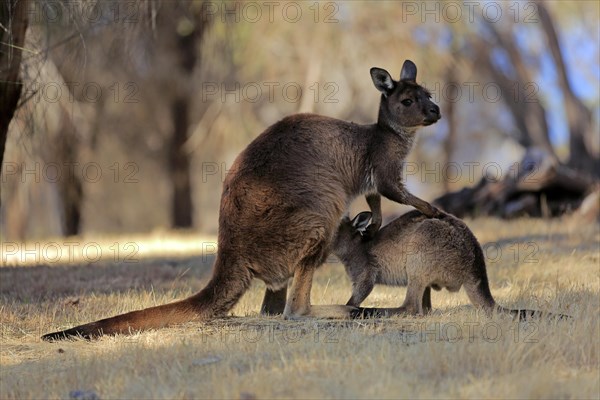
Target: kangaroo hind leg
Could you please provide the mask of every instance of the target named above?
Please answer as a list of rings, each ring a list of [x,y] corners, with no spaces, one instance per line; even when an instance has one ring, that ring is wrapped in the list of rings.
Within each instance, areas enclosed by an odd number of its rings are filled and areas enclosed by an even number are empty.
[[[308,256],[304,257],[296,267],[289,295],[286,302],[284,313],[285,319],[302,319],[307,317],[328,318],[348,318],[354,307],[340,305],[322,306],[311,306],[310,297],[314,272],[326,259],[330,247],[328,241],[322,240],[314,245]]]
[[[430,313],[432,309],[431,300],[431,287],[429,286],[427,287],[426,287],[423,294],[422,303],[422,310],[424,314],[428,314]]]
[[[285,308],[287,295],[287,285],[281,289],[277,290],[266,289],[260,313],[263,315],[278,315],[283,314]]]

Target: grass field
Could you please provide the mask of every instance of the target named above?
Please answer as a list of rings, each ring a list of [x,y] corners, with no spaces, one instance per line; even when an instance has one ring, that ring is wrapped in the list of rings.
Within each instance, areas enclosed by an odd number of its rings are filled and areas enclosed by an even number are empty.
[[[105,256],[86,255],[65,260],[50,253],[48,243],[23,248],[33,251],[26,260],[15,256],[0,269],[0,399],[45,398],[233,398],[238,399],[295,398],[600,398],[600,329],[600,230],[597,224],[585,225],[566,220],[541,221],[525,219],[509,222],[490,219],[467,221],[485,248],[492,291],[499,304],[512,308],[525,307],[566,313],[575,317],[572,322],[551,321],[515,322],[505,316],[486,317],[470,306],[463,290],[454,295],[445,291],[432,293],[434,313],[426,317],[354,321],[310,320],[295,322],[258,316],[264,286],[258,281],[227,318],[126,336],[107,337],[91,342],[80,340],[50,343],[40,341],[41,334],[119,313],[172,301],[201,289],[210,275],[213,247],[197,245],[207,239],[179,234],[150,237],[101,238],[95,241]],[[341,265],[333,260],[316,273],[312,294],[312,304],[343,304],[350,296],[350,284]],[[364,306],[396,306],[404,300],[405,288],[377,287]],[[114,242],[125,252],[127,243],[136,243],[139,249],[152,248],[158,242],[162,251],[115,254]],[[15,254],[15,246],[3,248],[6,254]]]

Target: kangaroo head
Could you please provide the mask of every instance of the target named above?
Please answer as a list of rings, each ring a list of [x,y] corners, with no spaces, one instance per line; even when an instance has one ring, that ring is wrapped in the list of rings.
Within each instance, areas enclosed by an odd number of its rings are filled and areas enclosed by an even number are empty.
[[[355,216],[351,221],[348,216],[344,216],[338,228],[333,248],[335,254],[339,257],[343,257],[358,249],[362,240],[362,235],[369,224],[372,216],[372,212],[361,212]]]
[[[405,130],[433,124],[441,118],[440,109],[431,99],[431,94],[427,89],[416,83],[417,67],[412,61],[406,59],[402,68],[399,81],[394,81],[386,70],[374,67],[370,71],[373,82],[376,88],[382,93],[380,105],[378,124],[391,128],[395,131]]]

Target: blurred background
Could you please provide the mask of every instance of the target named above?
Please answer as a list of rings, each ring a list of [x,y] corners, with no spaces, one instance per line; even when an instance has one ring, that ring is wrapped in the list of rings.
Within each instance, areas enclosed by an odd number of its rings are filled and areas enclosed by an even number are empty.
[[[75,235],[136,233],[188,228],[209,234],[216,233],[222,180],[237,154],[269,125],[292,113],[312,112],[359,123],[375,123],[380,96],[370,80],[369,69],[374,66],[385,68],[397,79],[404,59],[412,59],[418,66],[417,81],[431,90],[442,111],[442,121],[420,131],[405,172],[408,190],[459,215],[552,216],[575,210],[598,187],[600,143],[598,124],[600,113],[600,11],[598,1],[552,2],[429,1],[425,2],[376,1],[240,2],[65,0],[4,0],[0,14],[0,85],[2,160],[0,236],[6,242]],[[384,209],[388,218],[403,209],[387,201]],[[359,200],[352,210],[365,208]]]

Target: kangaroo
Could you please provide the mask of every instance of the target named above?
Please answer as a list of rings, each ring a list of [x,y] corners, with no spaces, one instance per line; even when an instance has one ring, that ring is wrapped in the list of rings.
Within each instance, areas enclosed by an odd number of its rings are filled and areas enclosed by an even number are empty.
[[[490,291],[483,252],[476,238],[464,222],[450,215],[443,219],[428,219],[421,213],[415,210],[401,216],[377,232],[371,240],[366,240],[361,233],[366,229],[371,218],[371,212],[361,212],[351,221],[347,216],[343,218],[334,241],[333,251],[343,263],[352,283],[353,291],[347,305],[358,307],[371,292],[375,284],[399,286],[407,286],[407,293],[404,303],[399,308],[364,308],[357,311],[354,316],[392,315],[397,314],[425,314],[431,311],[431,288],[438,290],[445,288],[452,292],[457,292],[463,285],[472,304],[481,308],[489,315],[496,311],[510,314],[523,319],[542,314],[538,311],[505,309],[496,303]],[[548,314],[548,315],[563,318],[568,316]]]
[[[262,308],[263,313],[284,314],[284,318],[323,317],[348,317],[354,308],[347,306],[310,306],[310,296],[313,273],[327,257],[341,218],[353,199],[364,194],[373,212],[373,233],[381,226],[380,195],[399,203],[413,206],[429,217],[444,217],[445,213],[408,192],[402,182],[402,167],[419,127],[433,124],[441,118],[439,107],[430,100],[430,92],[416,83],[417,67],[407,59],[402,68],[399,81],[395,81],[385,69],[372,68],[370,72],[373,83],[381,93],[378,119],[375,124],[362,125],[312,114],[299,114],[287,117],[269,127],[249,144],[237,157],[224,181],[219,212],[218,249],[212,276],[206,287],[190,297],[176,302],[127,313],[42,336],[46,340],[54,340],[72,336],[95,337],[105,334],[116,334],[162,327],[194,320],[204,320],[228,313],[247,290],[253,278],[261,279],[267,286]],[[286,302],[287,284],[291,277],[292,282]]]

